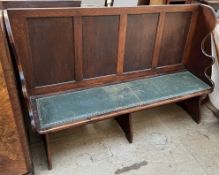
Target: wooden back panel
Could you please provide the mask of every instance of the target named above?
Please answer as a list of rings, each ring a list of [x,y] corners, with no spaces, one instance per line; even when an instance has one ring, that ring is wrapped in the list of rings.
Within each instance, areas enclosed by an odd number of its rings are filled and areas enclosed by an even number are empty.
[[[17,58],[17,62],[20,72],[21,78],[25,85],[26,91],[28,96],[43,95],[50,93],[89,87],[111,83],[132,80],[144,76],[153,76],[180,70],[184,69],[190,58],[192,52],[191,48],[196,28],[200,27],[197,22],[198,16],[202,8],[208,9],[210,16],[214,19],[214,13],[207,7],[197,5],[185,6],[167,6],[145,7],[113,8],[71,8],[49,9],[12,9],[5,11],[5,17],[6,25],[14,52]],[[214,23],[210,24],[203,24],[208,26],[209,31],[206,31],[202,34],[205,35],[214,28]],[[201,46],[201,41],[195,45]]]

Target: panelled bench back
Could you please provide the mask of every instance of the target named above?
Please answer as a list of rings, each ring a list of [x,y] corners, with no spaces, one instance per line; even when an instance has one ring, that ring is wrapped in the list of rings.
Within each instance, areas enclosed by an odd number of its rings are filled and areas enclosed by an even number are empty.
[[[64,129],[114,117],[124,131],[129,141],[132,142],[131,119],[129,113],[157,106],[180,101],[180,105],[189,112],[196,122],[200,121],[199,107],[202,97],[212,91],[213,85],[207,74],[207,70],[212,64],[212,60],[205,52],[210,52],[209,41],[206,37],[216,25],[216,18],[211,8],[203,5],[183,5],[178,6],[135,7],[121,8],[64,8],[30,9],[9,9],[4,11],[5,23],[11,46],[19,71],[23,92],[32,122],[32,126],[41,134],[45,135],[46,140],[48,143],[48,134]],[[50,151],[47,143],[49,165],[51,169]]]

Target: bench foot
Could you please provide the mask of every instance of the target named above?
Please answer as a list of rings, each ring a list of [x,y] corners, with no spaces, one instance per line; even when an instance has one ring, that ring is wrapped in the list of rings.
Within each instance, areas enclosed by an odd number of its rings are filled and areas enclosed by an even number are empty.
[[[200,123],[201,119],[200,111],[201,97],[200,95],[199,97],[195,97],[187,100],[182,101],[178,103],[177,104],[182,107],[186,112],[187,110],[187,114],[188,112],[192,118],[196,123]]]
[[[47,134],[43,135],[44,139],[43,137],[44,140],[44,143],[46,151],[47,161],[48,165],[48,169],[51,170],[52,168],[51,152],[50,148],[49,139],[49,134]]]
[[[115,119],[120,126],[121,128],[124,132],[128,141],[130,142],[128,143],[132,143],[133,141],[133,133],[132,126],[131,115],[129,114],[123,114],[125,115],[121,115],[117,117],[115,117]]]

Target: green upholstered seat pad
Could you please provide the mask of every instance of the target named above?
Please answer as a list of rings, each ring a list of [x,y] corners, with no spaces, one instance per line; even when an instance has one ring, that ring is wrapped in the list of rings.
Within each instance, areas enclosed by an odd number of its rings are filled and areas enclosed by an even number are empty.
[[[111,112],[129,108],[134,107],[172,98],[205,90],[210,89],[208,85],[199,79],[189,72],[185,71],[186,72],[181,72],[170,74],[149,78],[145,78],[141,79],[118,84],[99,87],[73,92],[46,97],[36,99],[37,109],[39,117],[40,123],[40,128],[43,129],[54,126],[70,122],[91,118],[95,116]]]

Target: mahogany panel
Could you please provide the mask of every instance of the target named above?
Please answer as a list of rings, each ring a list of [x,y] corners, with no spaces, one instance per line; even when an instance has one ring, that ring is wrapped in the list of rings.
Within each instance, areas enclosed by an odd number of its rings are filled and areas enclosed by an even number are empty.
[[[73,31],[74,31],[72,19],[71,17],[64,17],[60,18],[31,18],[27,20],[29,35],[29,41],[31,53],[32,69],[32,75],[34,80],[32,86],[33,87],[61,83],[74,80],[74,36]],[[27,61],[24,66],[28,67],[30,65]]]
[[[160,54],[158,65],[159,66],[163,66],[167,65],[178,64],[182,62],[185,45],[189,29],[191,18],[192,13],[188,12],[180,12],[175,13],[166,13],[165,23],[162,40]]]
[[[151,68],[152,64],[152,61],[154,46],[156,36],[156,32],[158,23],[159,16],[158,12],[153,14],[148,14],[132,15],[128,15],[128,23],[126,39],[125,56],[124,71],[126,72],[131,71],[142,70],[146,69]]]
[[[84,78],[92,78],[100,76],[115,74],[116,72],[118,45],[119,21],[119,16],[99,16],[97,17],[83,17],[83,54],[83,68]]]

